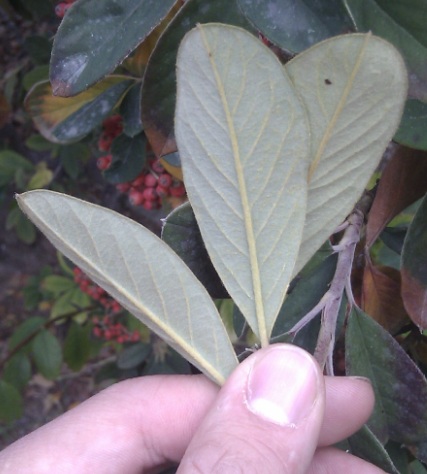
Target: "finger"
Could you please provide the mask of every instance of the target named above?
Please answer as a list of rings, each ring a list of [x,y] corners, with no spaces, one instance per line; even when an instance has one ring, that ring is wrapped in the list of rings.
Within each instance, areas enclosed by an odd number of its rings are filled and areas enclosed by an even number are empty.
[[[202,376],[173,376],[168,375],[136,378],[117,383],[51,422],[16,442],[0,453],[0,474],[26,474],[32,472],[39,474],[59,473],[63,474],[80,473],[102,474],[123,472],[127,474],[149,472],[154,467],[168,466],[179,461],[192,436],[218,393],[218,387]]]
[[[231,472],[296,474],[306,472],[316,448],[323,417],[325,397],[324,378],[318,365],[308,353],[296,346],[284,344],[277,344],[257,352],[243,362],[233,373],[221,390],[208,414],[197,431],[186,452],[179,468],[178,473],[227,473]]]
[[[374,392],[371,384],[369,380],[361,377],[325,377],[326,393],[326,399],[324,419],[321,430],[319,441],[319,446],[326,446],[334,444],[346,438],[358,430],[367,421],[371,414],[375,404]]]
[[[385,471],[359,458],[335,448],[323,448],[316,451],[311,465],[306,474],[335,474],[339,473],[352,474],[385,474]]]

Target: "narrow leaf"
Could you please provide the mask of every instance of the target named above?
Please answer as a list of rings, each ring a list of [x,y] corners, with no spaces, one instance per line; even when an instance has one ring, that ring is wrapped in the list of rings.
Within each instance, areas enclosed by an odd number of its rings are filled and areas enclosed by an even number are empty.
[[[405,306],[413,322],[422,330],[427,327],[427,194],[422,201],[420,206],[408,230],[405,240],[402,253],[402,294]]]
[[[427,381],[422,373],[392,336],[371,318],[360,310],[353,309],[349,319],[346,335],[346,371],[347,375],[367,376],[372,382],[376,397],[376,403],[374,411],[367,425],[383,443],[389,438],[394,441],[406,444],[416,444],[423,440],[427,439],[427,413],[425,409],[425,401],[427,397]]]
[[[88,134],[108,116],[127,90],[135,82],[123,76],[112,76],[73,98],[56,97],[52,95],[52,88],[48,82],[42,82],[35,85],[28,94],[25,100],[25,107],[39,131],[45,138],[52,142],[65,144],[78,141]]]
[[[20,394],[16,388],[12,385],[5,381],[0,379],[0,420],[7,423],[12,421],[22,415],[24,403],[22,398]]]
[[[83,2],[77,2],[63,20],[56,35],[52,51],[50,77],[54,94],[66,97],[78,94],[97,82],[113,70],[158,25],[172,7],[176,0],[109,0],[87,0]]]
[[[43,376],[49,379],[55,379],[59,374],[62,363],[62,348],[57,338],[53,334],[46,330],[41,330],[37,336],[32,340],[32,355],[37,368]]]
[[[302,53],[285,66],[307,109],[312,136],[306,223],[295,272],[299,271],[314,253],[351,211],[380,160],[398,125],[406,96],[406,70],[400,55],[393,47],[381,39],[368,35],[352,34],[326,40]]]
[[[90,327],[84,327],[73,321],[72,321],[67,333],[67,335],[64,341],[64,360],[70,369],[77,371],[82,368],[89,358],[91,352]]]
[[[427,153],[410,149],[399,145],[395,150],[382,175],[369,215],[366,232],[366,245],[368,248],[372,246],[386,225],[398,214],[411,204],[423,197],[427,190]]]
[[[277,58],[256,38],[244,30],[229,26],[212,24],[201,26],[189,33],[182,42],[178,54],[177,73],[178,83],[175,131],[183,167],[185,184],[209,255],[227,290],[263,344],[267,343],[291,277],[304,223],[306,192],[307,157],[309,149],[309,135],[304,109],[293,91],[290,81]]]
[[[17,196],[20,206],[56,247],[86,273],[90,278],[107,291],[122,305],[168,342],[173,347],[217,383],[222,383],[238,363],[225,329],[214,305],[206,291],[189,270],[170,248],[149,231],[137,223],[112,211],[62,194],[46,191],[34,191]]]

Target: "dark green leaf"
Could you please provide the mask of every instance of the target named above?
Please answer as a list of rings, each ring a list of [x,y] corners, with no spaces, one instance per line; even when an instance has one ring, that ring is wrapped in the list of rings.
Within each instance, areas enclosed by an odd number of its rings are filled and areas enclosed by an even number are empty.
[[[84,2],[77,2],[64,18],[56,35],[52,52],[50,77],[53,88],[54,94],[65,97],[75,95],[91,86],[112,71],[154,29],[167,14],[177,0],[102,0],[88,0]]]
[[[123,132],[130,137],[133,137],[143,131],[141,115],[142,89],[142,84],[138,82],[133,86],[131,87],[125,96],[119,109],[123,119]]]
[[[348,439],[348,442],[350,447],[351,453],[379,467],[389,474],[399,474],[399,472],[394,465],[390,457],[385,449],[378,439],[366,425],[355,434]]]
[[[0,380],[0,420],[7,423],[12,421],[18,418],[22,415],[23,409],[23,402],[22,398],[20,394],[14,386],[10,384],[3,380]]]
[[[5,365],[3,375],[3,379],[15,387],[19,392],[23,389],[31,378],[31,365],[28,356],[21,352],[17,352]]]
[[[15,227],[16,234],[20,240],[29,245],[35,242],[36,238],[36,228],[26,216],[21,213],[18,221]]]
[[[139,342],[124,348],[120,353],[117,360],[117,364],[118,368],[126,370],[136,368],[144,362],[152,350],[151,345]]]
[[[43,279],[42,283],[42,287],[46,290],[51,292],[57,295],[65,291],[72,289],[76,287],[76,283],[70,278],[58,275],[49,275]]]
[[[425,408],[425,401],[427,397],[427,381],[422,373],[391,335],[371,318],[359,309],[353,309],[349,318],[346,336],[346,374],[368,377],[372,382],[376,397],[376,403],[374,412],[369,421],[368,425],[377,437],[383,442],[390,440],[409,445],[427,439],[427,412]]]
[[[83,164],[88,160],[91,155],[90,150],[88,146],[82,143],[75,143],[71,145],[60,147],[59,157],[62,165],[67,174],[73,179],[77,179],[83,169]]]
[[[39,134],[33,134],[25,141],[25,145],[30,149],[36,151],[50,151],[58,147],[58,145],[54,144]]]
[[[409,474],[426,474],[427,472],[427,471],[426,467],[422,465],[419,461],[415,460],[410,465],[410,467]],[[424,462],[426,462],[425,459]]]
[[[405,306],[413,322],[422,330],[427,327],[427,306],[426,302],[427,296],[427,194],[423,199],[419,208],[408,230],[405,240],[402,253],[402,294]]]
[[[63,352],[64,350],[64,360],[71,370],[78,371],[82,368],[89,358],[91,349],[90,330],[90,326],[84,327],[74,321],[72,321],[67,333],[64,343]]]
[[[57,338],[50,332],[46,330],[42,330],[34,339],[32,343],[32,355],[37,368],[43,376],[49,379],[55,379],[59,374],[62,363],[62,348]]]
[[[25,157],[11,150],[8,149],[0,151],[0,186],[10,184],[14,181],[16,173],[21,169],[27,172],[33,172],[34,166]]]
[[[49,74],[49,65],[40,65],[42,66],[37,66],[29,71],[24,77],[22,81],[23,86],[25,91],[29,91],[35,84],[39,82],[48,80]]]
[[[18,326],[15,330],[10,338],[8,343],[8,347],[10,351],[14,350],[18,345],[26,339],[32,334],[39,330],[45,322],[45,318],[33,316],[29,318]]]
[[[421,461],[425,463],[427,463],[427,439],[416,445],[415,446],[411,446],[411,450],[416,457]]]
[[[427,126],[427,104],[417,100],[407,100],[401,122],[394,138],[397,142],[412,148],[422,150],[427,150],[427,136],[426,132]]]
[[[380,236],[381,240],[391,249],[396,253],[401,254],[402,249],[404,241],[407,231],[407,227],[386,227]]]
[[[219,22],[240,26],[248,27],[248,23],[234,0],[217,0],[213,2],[207,2],[203,0],[188,0],[162,35],[152,54],[145,73],[142,94],[144,99],[142,105],[142,117],[144,129],[156,155],[160,156],[177,150],[173,136],[175,103],[176,97],[176,57],[179,45],[184,35],[198,23]]]
[[[254,26],[271,41],[285,50],[293,52],[299,52],[329,37],[353,31],[354,25],[341,0],[271,0],[267,2],[263,0],[239,0],[242,10]]]
[[[427,100],[427,69],[426,65],[427,49],[427,5],[426,0],[389,0],[344,0],[359,31],[371,32],[386,39],[400,50],[405,59],[406,64],[409,70],[410,88],[410,96],[425,101]]]
[[[212,264],[206,249],[196,220],[192,209],[190,203],[186,203],[171,212],[164,221],[161,238],[169,245],[188,266],[213,298],[226,298],[229,296]]]
[[[51,85],[47,82],[38,83],[30,90],[25,100],[25,106],[39,131],[45,138],[55,143],[67,144],[78,141],[87,135],[108,116],[134,81],[124,76],[109,76],[101,82],[73,98],[53,97]]]
[[[113,157],[111,166],[104,172],[104,176],[110,183],[114,184],[131,181],[137,177],[143,169],[146,159],[146,140],[144,134],[140,134],[133,137],[130,137],[124,134],[120,134],[113,142],[111,148],[111,152]]]

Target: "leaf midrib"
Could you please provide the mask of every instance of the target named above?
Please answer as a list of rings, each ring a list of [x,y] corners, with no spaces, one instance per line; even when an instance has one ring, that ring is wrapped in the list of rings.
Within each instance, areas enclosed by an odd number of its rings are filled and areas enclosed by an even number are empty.
[[[198,27],[212,68],[221,102],[223,107],[229,132],[238,184],[239,194],[241,201],[243,212],[243,218],[246,237],[248,247],[255,304],[256,315],[258,327],[258,334],[262,347],[268,346],[269,342],[266,325],[265,315],[262,294],[262,289],[255,237],[254,229],[245,180],[244,179],[243,168],[240,157],[240,152],[232,116],[230,110],[221,78],[217,67],[216,66],[210,46],[202,25]]]

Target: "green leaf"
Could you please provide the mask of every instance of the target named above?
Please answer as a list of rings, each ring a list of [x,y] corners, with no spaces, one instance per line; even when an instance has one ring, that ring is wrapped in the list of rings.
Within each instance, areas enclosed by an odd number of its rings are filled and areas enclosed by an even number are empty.
[[[123,370],[132,369],[137,367],[143,363],[147,358],[151,352],[152,348],[150,344],[146,344],[139,342],[124,348],[120,353],[117,360],[117,367]]]
[[[146,140],[144,134],[140,134],[133,137],[130,137],[124,134],[120,134],[113,142],[111,148],[111,152],[113,157],[111,166],[104,173],[105,178],[111,183],[116,184],[131,181],[137,177],[141,172],[144,166],[146,159]]]
[[[33,134],[25,141],[25,145],[30,149],[36,151],[52,151],[58,147],[58,145],[56,145],[49,141],[39,134]]]
[[[25,38],[24,42],[24,46],[31,60],[37,65],[44,65],[48,63],[50,59],[52,45],[50,40],[44,36],[38,35],[32,35]]]
[[[15,179],[16,173],[20,170],[27,172],[32,172],[34,168],[30,161],[20,154],[8,149],[0,151],[0,186],[4,186],[12,183]]]
[[[64,352],[64,360],[70,369],[74,371],[79,371],[87,361],[91,352],[90,327],[84,327],[74,321],[70,324],[65,340],[63,348]]]
[[[329,37],[354,30],[354,25],[341,0],[320,1],[316,0],[271,0],[267,2],[263,0],[239,0],[240,5],[247,18],[271,41],[283,49],[293,52],[299,52]]]
[[[130,137],[134,137],[143,131],[141,115],[142,91],[142,84],[138,82],[129,89],[122,102],[120,108],[120,112],[123,118],[123,132]]]
[[[346,375],[354,375],[367,377],[371,380],[375,393],[376,402],[374,412],[367,425],[382,442],[391,440],[408,445],[415,444],[427,438],[427,413],[425,409],[425,401],[427,397],[427,381],[422,373],[392,336],[371,318],[360,310],[353,309],[350,316],[346,333]]]
[[[54,379],[59,375],[62,363],[62,348],[57,338],[50,332],[46,330],[42,330],[32,341],[32,355],[36,366],[42,375],[48,379]]]
[[[216,0],[212,2],[204,0],[188,0],[161,36],[151,56],[144,75],[142,95],[144,99],[142,103],[142,118],[145,132],[156,155],[160,156],[177,150],[174,138],[174,116],[176,96],[176,58],[179,45],[184,35],[198,23],[218,22],[251,28],[237,4],[237,0]]]
[[[32,374],[30,361],[27,355],[21,352],[18,352],[5,364],[3,374],[3,379],[7,382],[14,386],[18,391],[23,390],[26,385],[30,379]]]
[[[19,204],[55,246],[87,274],[89,278],[102,287],[124,307],[137,317],[203,372],[218,383],[222,383],[238,363],[225,329],[215,307],[206,291],[174,252],[156,236],[137,223],[110,210],[64,195],[48,191],[34,191],[17,196]]]
[[[378,164],[399,123],[406,95],[406,72],[404,64],[398,52],[386,42],[370,35],[351,34],[327,40],[302,53],[285,66],[307,109],[312,136],[306,223],[295,272],[299,271],[314,253],[351,211]]]
[[[265,346],[268,340],[291,277],[301,237],[305,214],[307,161],[309,149],[309,134],[304,109],[293,91],[291,83],[275,55],[251,34],[239,28],[216,24],[202,25],[188,33],[181,44],[178,55],[177,70],[178,85],[175,130],[183,167],[187,193],[191,202],[209,255],[227,290],[244,315],[252,329]]]
[[[35,316],[29,318],[18,326],[13,333],[10,338],[8,344],[9,351],[12,351],[32,334],[39,330],[43,325],[46,322],[44,318]]]
[[[52,181],[53,177],[53,172],[47,167],[47,163],[44,161],[37,163],[36,167],[35,172],[29,181],[27,186],[29,190],[31,190],[45,187]]]
[[[395,135],[394,140],[409,147],[421,150],[427,150],[427,135],[425,131],[427,128],[427,104],[416,100],[408,100],[406,103],[400,126]]]
[[[75,95],[87,89],[112,71],[138,46],[161,21],[173,6],[176,0],[104,0],[100,2],[96,0],[87,0],[83,2],[77,2],[63,20],[55,37],[52,51],[50,77],[53,88],[54,94],[66,97]]]
[[[348,441],[351,453],[379,467],[389,474],[399,474],[399,472],[394,465],[389,455],[379,440],[365,424],[357,433],[356,433],[349,438]]]
[[[51,292],[57,295],[65,291],[76,288],[76,283],[70,278],[58,275],[49,275],[44,278],[42,282],[42,287],[46,290]]]
[[[188,202],[173,210],[163,222],[161,238],[172,248],[187,265],[207,290],[213,298],[226,298],[229,296],[222,283],[210,259],[205,247],[193,210]]]
[[[41,65],[43,66],[38,66],[31,70],[23,77],[22,84],[25,90],[25,91],[29,91],[35,84],[39,82],[48,80],[49,72],[49,65]]]
[[[425,26],[427,22],[427,4],[426,0],[389,0],[343,0],[347,7],[359,31],[369,31],[387,40],[398,48],[404,57],[409,71],[410,87],[410,96],[427,102],[427,69],[426,65],[427,49],[427,30]]]
[[[409,227],[404,243],[402,254],[402,267],[401,271],[402,277],[402,294],[405,307],[414,323],[423,331],[427,326],[427,220],[427,194],[423,199],[412,222]]]
[[[10,384],[3,380],[0,380],[0,420],[7,423],[12,421],[18,418],[22,415],[23,411],[23,402],[22,398],[20,394],[14,386]]]
[[[84,92],[72,98],[56,97],[52,95],[52,88],[49,82],[42,82],[35,85],[29,92],[25,100],[25,107],[39,131],[45,138],[52,142],[66,144],[78,141],[87,135],[108,116],[134,81],[124,76],[110,76]]]
[[[91,157],[91,152],[88,146],[83,143],[76,143],[66,146],[62,146],[60,149],[59,156],[61,163],[65,170],[68,175],[73,179],[77,179],[83,170],[83,164]]]

